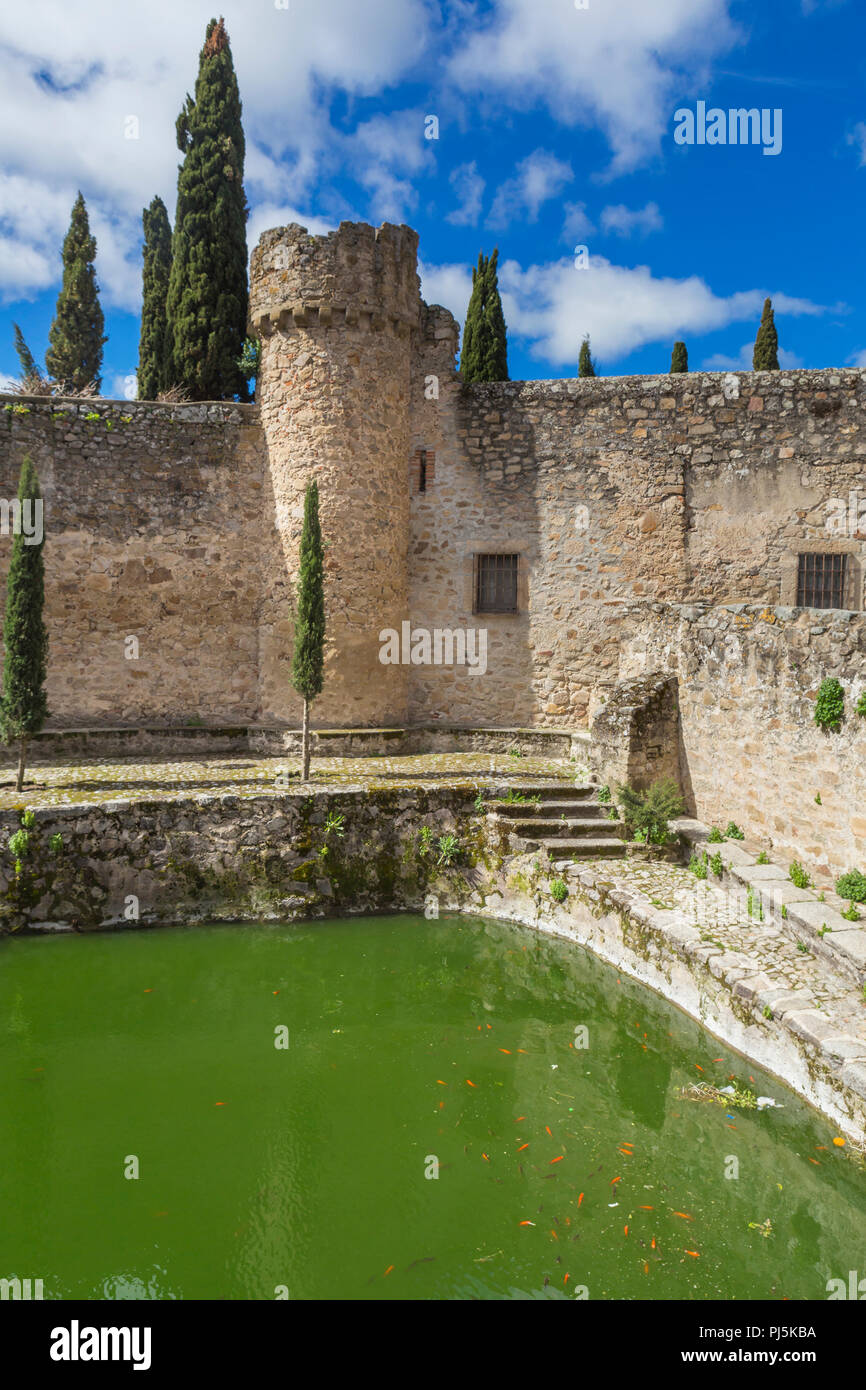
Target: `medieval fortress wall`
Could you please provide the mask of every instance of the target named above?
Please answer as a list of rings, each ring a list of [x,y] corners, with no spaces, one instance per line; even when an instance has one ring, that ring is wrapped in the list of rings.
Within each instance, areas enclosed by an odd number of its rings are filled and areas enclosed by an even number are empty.
[[[14,498],[21,458],[31,453],[45,492],[49,697],[56,722],[82,725],[182,721],[299,721],[300,703],[289,688],[294,598],[305,486],[318,480],[324,540],[329,646],[324,694],[314,707],[315,723],[328,728],[432,723],[564,727],[585,725],[619,678],[668,668],[679,676],[684,742],[698,814],[724,808],[758,829],[780,798],[803,808],[816,758],[845,805],[845,854],[866,856],[866,830],[859,807],[866,725],[853,717],[835,752],[811,724],[814,690],[824,675],[838,675],[854,697],[864,682],[864,571],[866,567],[866,372],[850,369],[463,385],[454,368],[459,326],[447,311],[419,300],[416,233],[406,227],[344,224],[324,238],[293,225],[264,233],[251,261],[251,329],[263,340],[257,406],[121,403],[5,398],[0,423],[0,497]],[[484,668],[425,659],[381,662],[382,632],[484,632]],[[796,609],[799,556],[809,552],[846,555],[845,616]],[[517,556],[517,613],[475,613],[478,556]],[[722,605],[757,605],[776,614],[776,621],[740,621]],[[816,845],[840,834],[812,814]],[[0,538],[0,563],[7,564],[9,540]],[[784,840],[791,828],[767,826]]]
[[[37,468],[44,499],[46,621],[49,632],[48,694],[53,724],[111,725],[191,719],[245,721],[254,717],[258,706],[257,633],[261,596],[259,549],[264,514],[265,472],[263,442],[253,406],[221,404],[174,406],[135,402],[75,401],[12,397],[0,404],[0,499],[15,498],[22,458],[29,453]],[[0,536],[0,581],[4,586],[12,536]]]

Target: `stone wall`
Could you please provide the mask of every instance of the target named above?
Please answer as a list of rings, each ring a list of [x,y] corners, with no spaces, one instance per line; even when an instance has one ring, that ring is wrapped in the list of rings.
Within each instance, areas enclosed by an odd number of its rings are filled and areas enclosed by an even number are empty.
[[[587,723],[604,688],[616,679],[621,606],[635,599],[795,602],[798,551],[846,552],[850,560],[846,605],[862,610],[866,533],[866,372],[856,369],[485,384],[462,388],[457,377],[444,377],[438,406],[418,414],[412,446],[435,454],[435,475],[426,493],[411,496],[411,619],[425,625],[487,627],[487,672],[482,678],[425,669],[412,672],[412,704],[430,717],[498,722]],[[472,610],[472,556],[481,550],[521,555],[523,599],[518,616],[475,617]],[[838,502],[847,507],[843,533]],[[862,496],[862,535],[856,523]]]
[[[258,702],[257,637],[262,585],[258,547],[263,527],[263,447],[254,407],[224,404],[171,406],[139,402],[73,401],[15,397],[0,405],[0,498],[15,498],[22,459],[28,453],[37,467],[44,498],[46,617],[50,640],[47,687],[53,724],[129,723],[191,717],[243,722],[256,715]],[[12,538],[0,535],[0,592],[4,586]],[[129,636],[138,640],[138,659],[127,659]]]
[[[621,675],[626,679],[651,670],[674,673],[678,677],[681,730],[681,768],[691,812],[708,824],[724,827],[731,819],[783,861],[801,860],[825,888],[837,874],[854,867],[866,870],[866,719],[855,714],[855,704],[866,688],[866,614],[745,605],[657,605],[643,611],[635,605],[624,618]],[[823,678],[836,676],[846,692],[846,716],[840,732],[825,732],[814,724],[815,700]]]

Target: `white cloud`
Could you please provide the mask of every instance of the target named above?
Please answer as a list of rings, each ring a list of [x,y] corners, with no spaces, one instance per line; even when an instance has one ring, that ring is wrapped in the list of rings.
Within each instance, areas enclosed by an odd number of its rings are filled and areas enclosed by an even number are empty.
[[[575,369],[583,336],[591,335],[594,356],[601,362],[617,359],[651,342],[671,344],[678,338],[702,335],[744,320],[758,325],[766,292],[758,288],[719,297],[696,275],[680,280],[654,277],[647,266],[627,267],[614,265],[600,256],[590,256],[590,270],[577,270],[572,259],[524,268],[512,260],[500,265],[499,282],[509,334],[529,340],[531,355],[558,369]],[[423,287],[424,298],[437,300],[462,320],[471,290],[471,276],[464,266],[424,266]],[[826,311],[823,306],[779,293],[773,296],[775,310],[791,315],[817,315]],[[729,359],[720,360],[718,370],[731,369]],[[786,366],[800,365],[797,359],[787,354]],[[745,364],[738,358],[738,370]]]
[[[478,221],[481,212],[483,195],[486,184],[484,178],[478,173],[476,161],[472,161],[457,166],[449,176],[449,180],[459,200],[459,206],[445,217],[447,221],[455,225],[475,225]]]
[[[524,219],[534,223],[542,205],[560,192],[563,186],[574,179],[572,167],[546,150],[538,149],[518,163],[514,176],[503,183],[498,190],[488,218],[488,224],[495,227],[507,227],[513,220]]]
[[[662,230],[663,221],[658,205],[654,202],[650,202],[642,209],[630,209],[623,204],[611,205],[604,208],[601,214],[601,223],[603,231],[616,234],[627,238],[635,231],[644,236],[652,232]]]
[[[675,101],[707,84],[712,59],[732,48],[739,36],[728,13],[728,0],[619,0],[615,3],[592,3],[582,11],[566,0],[501,0],[491,11],[465,15],[463,44],[448,64],[451,77],[467,93],[482,92],[487,100],[505,97],[513,107],[529,110],[543,103],[558,121],[575,126],[600,126],[614,153],[612,172],[621,172],[654,155],[671,120]]]
[[[27,197],[19,203],[0,192],[0,296],[27,298],[59,280],[59,251],[77,189],[83,191],[98,242],[97,267],[105,307],[139,307],[141,210],[159,193],[173,219],[178,161],[174,124],[186,92],[193,89],[209,11],[188,0],[151,0],[145,10],[104,0],[71,7],[52,0],[30,0],[27,6],[5,6],[0,21],[0,163],[9,179],[25,180]],[[231,0],[223,6],[244,106],[249,200],[279,205],[307,199],[315,179],[355,159],[372,208],[406,206],[415,193],[399,179],[389,180],[388,161],[399,154],[396,144],[383,144],[384,127],[373,122],[357,140],[330,127],[329,103],[336,89],[348,98],[372,96],[400,78],[423,53],[429,40],[431,14],[423,0],[378,0],[374,6],[358,5],[356,0],[297,0],[285,11],[267,3],[254,9]],[[138,117],[138,139],[124,138],[129,115]]]
[[[586,212],[586,204],[582,202],[576,203],[567,202],[565,206],[565,217],[561,239],[569,241],[590,236],[594,232],[595,228]]]
[[[849,356],[846,360],[849,365],[859,368],[866,368],[866,349],[862,349],[857,351]]]
[[[735,356],[718,353],[711,356],[702,363],[702,370],[711,371],[753,371],[753,361],[754,339],[742,345]],[[803,366],[802,358],[780,346],[778,353],[780,367],[784,369],[795,369]]]
[[[435,266],[419,262],[419,275],[421,282],[421,296],[429,304],[438,304],[448,308],[462,325],[472,290],[472,272],[464,265],[447,265]]]
[[[860,166],[866,165],[866,122],[858,122],[853,128],[852,132],[847,136],[847,143],[856,147],[859,153],[859,162]]]

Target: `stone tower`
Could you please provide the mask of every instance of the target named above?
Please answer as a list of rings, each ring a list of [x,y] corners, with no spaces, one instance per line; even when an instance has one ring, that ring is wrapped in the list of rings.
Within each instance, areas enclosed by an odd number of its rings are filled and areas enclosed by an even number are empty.
[[[313,722],[318,725],[379,726],[406,722],[409,672],[401,665],[381,665],[379,633],[387,627],[398,630],[408,613],[408,463],[410,454],[411,362],[421,314],[417,259],[417,234],[407,226],[342,223],[336,232],[314,237],[297,224],[264,232],[251,258],[250,329],[263,343],[257,393],[267,450],[271,497],[263,498],[268,536],[259,658],[261,717],[298,720],[301,706],[289,681],[304,490],[312,479],[318,482],[325,557],[327,636],[324,692],[313,705]]]

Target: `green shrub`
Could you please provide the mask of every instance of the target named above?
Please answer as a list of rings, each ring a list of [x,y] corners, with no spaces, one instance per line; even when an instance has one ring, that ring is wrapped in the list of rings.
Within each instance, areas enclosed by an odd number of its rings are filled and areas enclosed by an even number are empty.
[[[439,837],[438,842],[439,853],[437,863],[439,865],[449,866],[459,852],[459,843],[457,839],[453,834],[447,833]]]
[[[756,865],[765,865],[770,863],[769,857],[765,850],[761,850],[756,859]]]
[[[719,828],[713,825],[709,833],[707,843],[719,843],[723,841],[725,837]]]
[[[792,883],[798,888],[805,889],[811,887],[811,879],[809,873],[796,859],[790,866],[789,871],[789,877]]]
[[[568,896],[568,886],[562,878],[552,879],[550,885],[551,896],[558,903],[562,903]]]
[[[866,690],[860,696],[855,707],[855,710],[858,716],[862,717],[866,717]]]
[[[707,855],[704,853],[700,855],[693,853],[689,861],[688,868],[698,879],[703,880],[707,879],[708,873],[708,864]]]
[[[718,878],[722,878],[724,873],[724,866],[721,853],[719,850],[710,858],[709,863],[713,872]]]
[[[429,826],[425,825],[418,830],[419,850],[419,855],[423,857],[430,853],[433,848],[433,831]]]
[[[729,821],[724,834],[725,838],[729,839],[742,840],[746,839],[744,833],[735,822]]]
[[[9,850],[18,859],[22,858],[27,854],[29,846],[29,832],[25,829],[19,829],[10,838],[8,846]]]
[[[835,890],[840,897],[856,903],[866,903],[866,876],[860,871],[855,869],[848,872],[836,881]]]
[[[860,921],[860,913],[853,902],[849,902],[848,907],[841,912],[841,916],[847,920],[854,921]]]
[[[821,683],[817,696],[814,717],[815,724],[827,731],[838,731],[841,726],[844,715],[844,691],[839,681],[834,678],[825,678]]]
[[[626,786],[617,787],[617,797],[627,829],[635,840],[642,839],[647,843],[661,845],[668,843],[672,837],[669,825],[669,818],[682,814],[684,808],[679,790],[671,778],[663,778],[654,782],[647,791],[638,791]]]
[[[606,784],[599,788],[597,795],[598,801],[602,803],[609,803],[612,798],[610,787]]]

